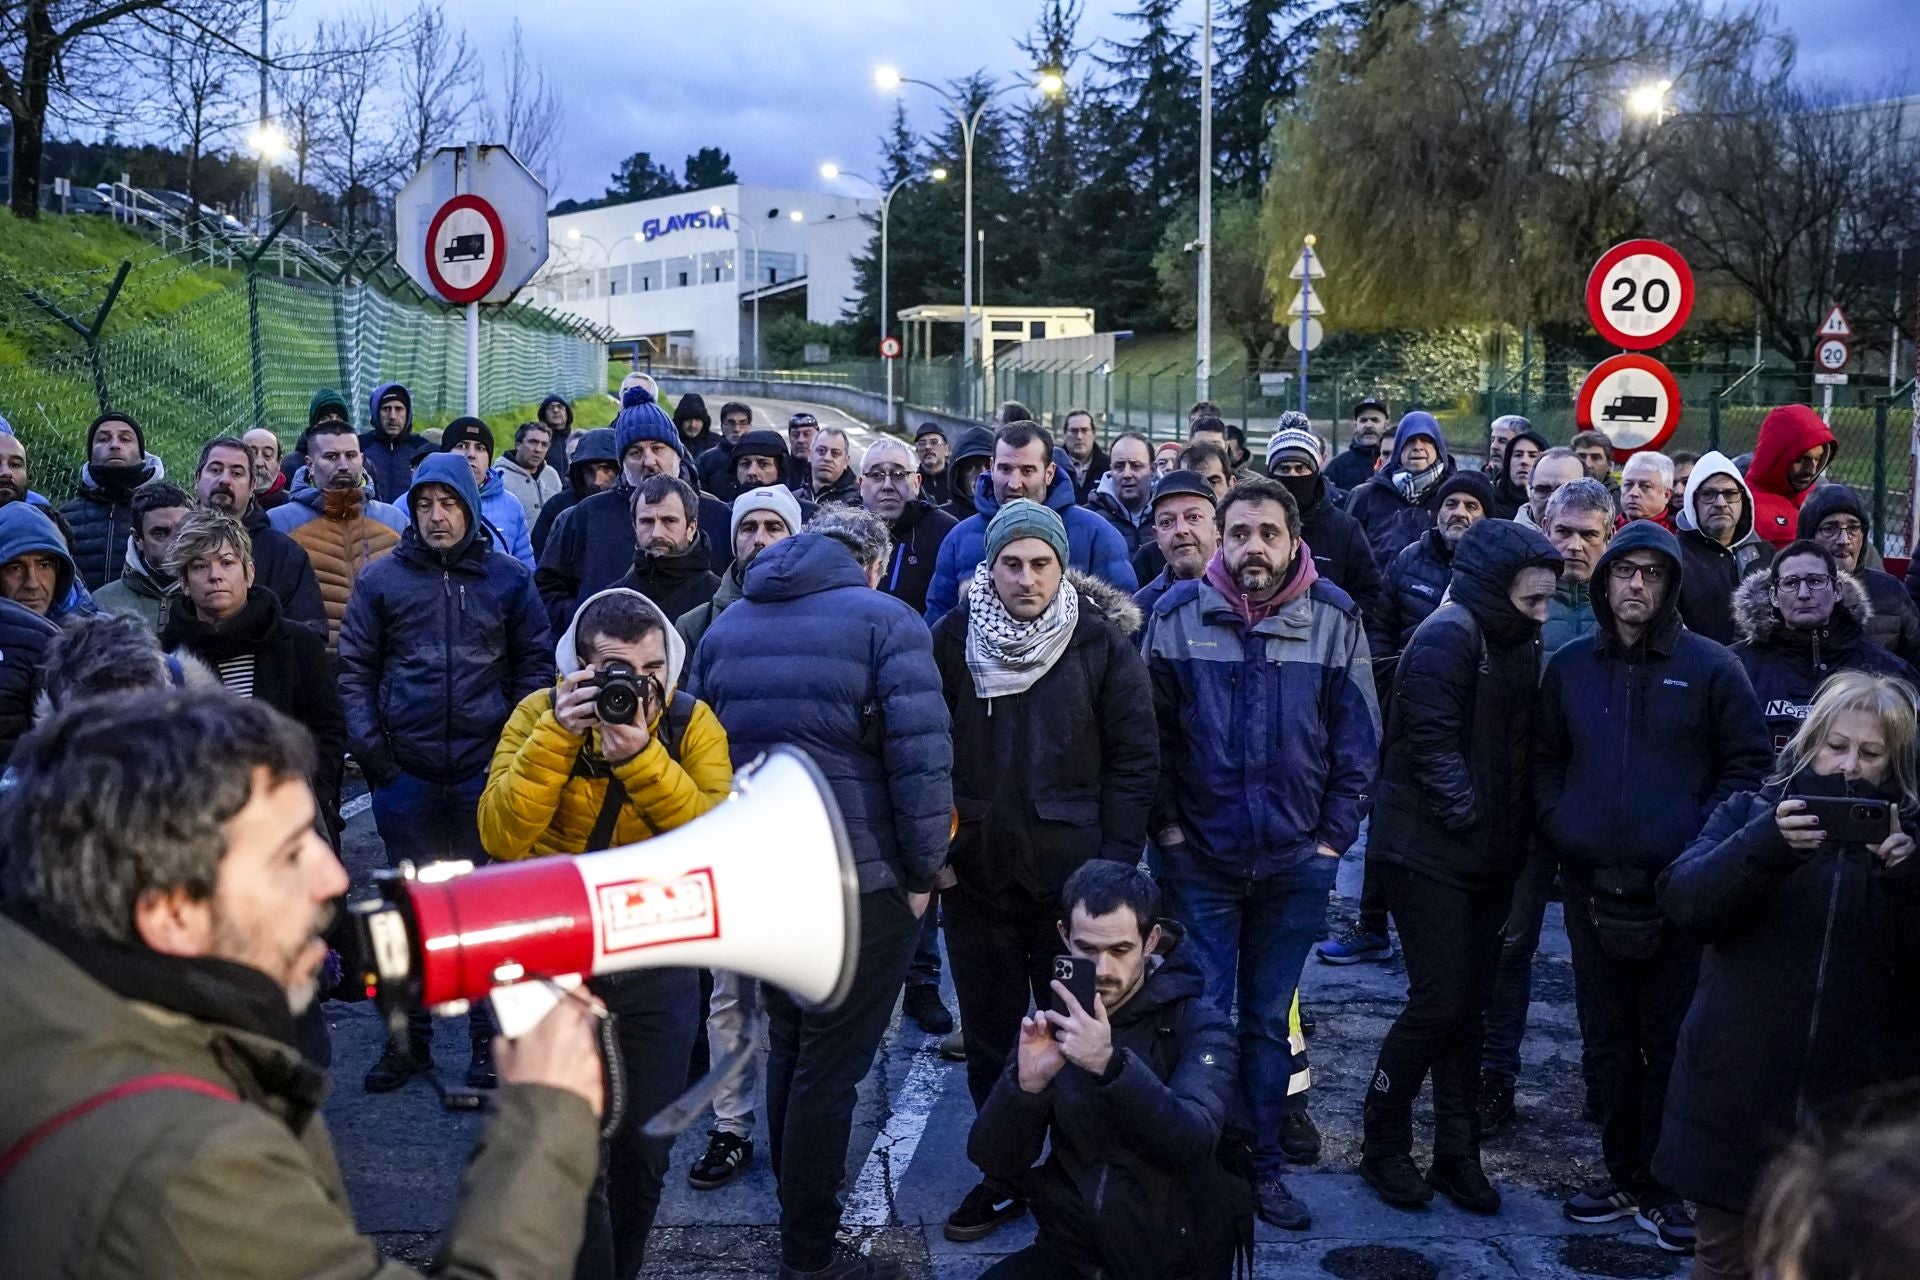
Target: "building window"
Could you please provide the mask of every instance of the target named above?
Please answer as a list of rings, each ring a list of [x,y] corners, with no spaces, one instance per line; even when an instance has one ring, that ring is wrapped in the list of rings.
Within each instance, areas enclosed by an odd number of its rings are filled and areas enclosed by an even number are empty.
[[[687,287],[697,281],[697,259],[692,256],[684,256],[665,260],[664,268],[666,287],[670,289]]]
[[[1016,320],[993,320],[990,327],[993,333],[1005,333],[1020,334],[1023,330],[1023,322]]]
[[[662,287],[662,263],[656,260],[651,262],[637,263],[631,265],[632,291],[636,293],[659,291]]]
[[[1029,336],[1033,339],[1044,339],[1047,335],[1047,325],[1045,321],[1036,320],[1029,323]]]
[[[706,252],[700,256],[700,282],[704,284],[723,283],[732,281],[734,277],[733,255],[731,251]]]

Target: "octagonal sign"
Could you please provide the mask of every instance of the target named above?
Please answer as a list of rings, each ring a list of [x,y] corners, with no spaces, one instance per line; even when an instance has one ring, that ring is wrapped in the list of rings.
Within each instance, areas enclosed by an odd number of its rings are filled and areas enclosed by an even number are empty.
[[[448,303],[507,302],[544,264],[548,257],[546,188],[503,146],[487,144],[470,147],[447,147],[435,152],[399,193],[395,207],[398,263],[422,289]]]

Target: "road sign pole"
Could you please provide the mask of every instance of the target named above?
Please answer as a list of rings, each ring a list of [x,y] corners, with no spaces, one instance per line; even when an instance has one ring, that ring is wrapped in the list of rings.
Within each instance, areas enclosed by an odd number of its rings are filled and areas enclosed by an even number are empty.
[[[1833,400],[1833,388],[1831,384],[1823,385],[1822,392],[1823,405],[1821,414],[1823,422],[1830,423]]]
[[[1302,414],[1308,413],[1308,364],[1309,358],[1307,336],[1311,320],[1312,287],[1311,282],[1312,251],[1313,237],[1308,235],[1303,246],[1301,259],[1302,273],[1301,285],[1302,301],[1300,316],[1302,342],[1299,349],[1299,409]]]
[[[466,414],[478,417],[480,413],[479,368],[479,340],[480,336],[479,305],[476,301],[466,304]]]

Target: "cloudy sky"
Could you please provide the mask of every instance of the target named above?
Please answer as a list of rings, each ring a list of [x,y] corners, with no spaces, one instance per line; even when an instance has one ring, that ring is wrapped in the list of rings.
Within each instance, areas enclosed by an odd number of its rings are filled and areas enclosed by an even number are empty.
[[[656,0],[448,0],[447,13],[463,25],[494,71],[511,19],[521,18],[529,51],[561,89],[567,122],[554,197],[598,195],[620,160],[643,149],[679,168],[683,157],[706,144],[726,149],[743,179],[779,185],[816,186],[818,163],[829,158],[856,172],[872,170],[893,99],[873,88],[871,68],[888,61],[906,74],[940,82],[984,67],[1010,77],[1024,64],[1013,40],[1032,23],[1039,0],[733,0],[720,4],[669,4]],[[1910,0],[1777,0],[1779,21],[1799,38],[1801,66],[1821,79],[1857,87],[1862,97],[1897,88],[1920,93],[1920,29]],[[1088,0],[1082,38],[1125,37],[1131,26],[1116,14],[1125,0]],[[340,10],[352,0],[293,0],[283,22],[296,31]],[[932,94],[909,87],[907,102],[918,127],[937,128],[939,104]],[[1202,0],[1183,3],[1197,23]]]

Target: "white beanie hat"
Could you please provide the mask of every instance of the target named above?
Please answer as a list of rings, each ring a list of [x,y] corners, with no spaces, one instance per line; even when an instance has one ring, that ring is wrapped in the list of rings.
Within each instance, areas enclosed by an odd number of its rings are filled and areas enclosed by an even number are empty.
[[[730,541],[735,536],[741,519],[751,511],[770,511],[781,516],[786,523],[791,534],[801,532],[802,519],[798,501],[792,491],[782,484],[758,487],[739,494],[732,503],[730,523]]]

